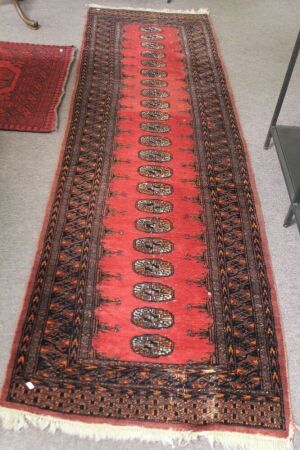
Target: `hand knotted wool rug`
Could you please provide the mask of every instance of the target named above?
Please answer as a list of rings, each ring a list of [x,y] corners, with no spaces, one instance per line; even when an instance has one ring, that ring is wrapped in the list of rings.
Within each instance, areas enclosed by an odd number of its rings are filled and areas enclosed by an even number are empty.
[[[291,422],[287,388],[285,362],[278,310],[261,227],[243,143],[210,22],[207,14],[157,12],[93,7],[89,9],[76,87],[60,163],[15,342],[1,401],[4,427],[18,429],[31,423],[37,426],[90,437],[169,442],[180,440],[188,442],[203,435],[212,443],[221,442],[226,448],[291,449]]]
[[[57,110],[64,92],[64,87],[75,52],[74,47],[68,46],[39,45],[33,44],[6,42],[0,42],[0,129],[9,130],[39,132],[47,132],[54,131],[57,126]]]

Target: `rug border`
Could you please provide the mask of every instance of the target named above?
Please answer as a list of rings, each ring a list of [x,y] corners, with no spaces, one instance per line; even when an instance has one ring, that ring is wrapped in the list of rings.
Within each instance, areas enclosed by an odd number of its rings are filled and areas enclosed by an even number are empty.
[[[45,237],[51,212],[51,208],[56,192],[56,188],[62,166],[65,148],[69,134],[75,98],[80,77],[80,72],[84,49],[83,45],[86,34],[89,8],[87,12],[82,35],[79,57],[77,63],[75,78],[64,135],[58,156],[57,166],[44,213],[43,225],[39,234],[37,248],[18,319],[5,376],[0,398],[0,411],[5,418],[5,410],[10,410],[21,416],[27,413],[49,419],[48,425],[51,429],[51,423],[55,422],[55,418],[60,419],[59,422],[86,424],[97,427],[101,425],[109,425],[119,429],[138,426],[140,429],[165,430],[181,433],[207,437],[228,432],[237,434],[258,435],[262,438],[268,436],[286,442],[292,438],[293,433],[287,377],[286,356],[280,319],[278,300],[275,290],[275,285],[267,241],[265,227],[253,172],[246,142],[244,137],[227,71],[224,62],[219,42],[211,18],[208,18],[224,75],[229,96],[234,112],[236,122],[239,128],[239,133],[243,146],[257,214],[263,250],[272,293],[272,304],[278,342],[279,357],[283,389],[285,395],[284,402],[287,430],[256,430],[249,427],[214,424],[203,426],[201,431],[194,426],[183,424],[157,424],[153,422],[141,425],[142,422],[116,419],[94,418],[77,415],[70,415],[52,411],[44,411],[34,407],[19,404],[15,404],[6,401],[15,360],[16,352],[21,335],[24,315],[27,311]],[[104,7],[96,7],[100,9],[123,9]],[[79,434],[74,426],[74,435]],[[112,431],[111,439],[116,435]],[[58,426],[54,429],[64,429]],[[128,439],[127,435],[122,439]],[[24,426],[27,426],[24,419]]]
[[[56,190],[57,185],[63,164],[64,152],[66,146],[71,124],[74,102],[79,81],[83,50],[83,44],[85,36],[88,16],[85,18],[84,27],[81,38],[79,57],[77,59],[77,65],[74,70],[76,71],[71,97],[68,110],[68,114],[61,144],[56,159],[56,167],[51,184],[50,190],[43,213],[42,224],[39,231],[36,249],[31,267],[28,273],[26,285],[27,287],[20,308],[13,340],[12,343],[5,375],[0,394],[0,407],[3,406],[7,407],[8,403],[5,399],[8,392],[14,364],[17,349],[21,336],[24,316],[28,309],[32,289],[37,272],[44,241],[48,226],[51,211],[51,207],[55,198]],[[70,65],[69,76],[72,70],[72,65]]]
[[[286,346],[283,334],[283,328],[281,322],[281,313],[277,294],[278,290],[274,275],[274,271],[267,237],[265,220],[263,214],[260,198],[258,192],[250,155],[239,115],[237,108],[237,104],[230,81],[228,71],[224,61],[219,39],[215,30],[214,24],[211,17],[209,21],[211,27],[213,36],[223,71],[230,100],[234,113],[237,124],[240,137],[243,145],[247,168],[249,176],[251,188],[255,203],[255,210],[257,215],[262,247],[270,286],[275,327],[278,344],[280,371],[282,381],[284,398],[283,398],[286,417],[287,430],[292,427],[293,421],[290,392],[288,380],[288,370]]]
[[[1,41],[1,43],[6,44],[13,44],[19,46],[52,47],[50,48],[65,48],[68,52],[68,56],[64,62],[64,69],[65,71],[64,76],[61,75],[58,82],[59,89],[55,94],[49,106],[50,107],[50,111],[48,115],[44,124],[44,129],[40,129],[39,127],[20,125],[16,125],[6,126],[0,122],[0,130],[5,131],[31,132],[36,133],[49,133],[57,130],[59,126],[58,114],[58,110],[62,102],[62,100],[65,94],[66,86],[70,76],[72,66],[75,59],[77,48],[73,45],[61,45],[26,43],[10,41]]]

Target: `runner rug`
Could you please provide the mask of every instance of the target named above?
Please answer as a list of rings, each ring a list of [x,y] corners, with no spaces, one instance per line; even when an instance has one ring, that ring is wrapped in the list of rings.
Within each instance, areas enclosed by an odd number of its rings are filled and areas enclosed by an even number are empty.
[[[54,131],[57,126],[57,109],[61,100],[65,83],[74,54],[74,47],[41,45],[7,42],[0,42],[0,129],[37,132],[47,132]]]
[[[213,443],[219,441],[228,447],[290,449],[290,419],[283,348],[277,306],[265,250],[243,144],[208,15],[192,13],[178,14],[95,8],[89,10],[76,89],[61,161],[49,206],[45,225],[19,326],[2,398],[4,427],[17,429],[29,423],[95,438],[138,438],[148,441],[193,440],[204,434]]]

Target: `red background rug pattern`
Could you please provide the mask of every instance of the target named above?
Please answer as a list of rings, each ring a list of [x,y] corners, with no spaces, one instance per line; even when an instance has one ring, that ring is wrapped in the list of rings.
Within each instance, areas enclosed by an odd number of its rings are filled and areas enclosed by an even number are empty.
[[[0,42],[0,129],[37,132],[47,132],[54,131],[57,126],[57,109],[61,100],[70,65],[72,62],[75,50],[73,46],[56,46],[6,42]]]
[[[208,270],[203,260],[206,246],[201,238],[206,230],[201,218],[202,208],[198,201],[199,189],[197,185],[196,158],[193,152],[195,142],[193,137],[192,118],[180,37],[174,27],[147,27],[147,22],[144,27],[139,24],[124,25],[122,54],[123,58],[122,72],[125,81],[122,89],[114,163],[107,207],[111,213],[104,219],[104,227],[109,230],[102,243],[106,253],[99,263],[102,273],[102,280],[98,287],[101,297],[107,300],[97,308],[96,313],[100,323],[100,332],[93,340],[94,347],[102,356],[130,361],[141,361],[167,363],[208,362],[213,355],[214,346],[209,337],[212,320],[208,313],[209,291],[198,281],[205,280]],[[153,78],[148,66],[155,56],[159,78]],[[151,31],[158,34],[157,41],[153,42],[146,39]]]

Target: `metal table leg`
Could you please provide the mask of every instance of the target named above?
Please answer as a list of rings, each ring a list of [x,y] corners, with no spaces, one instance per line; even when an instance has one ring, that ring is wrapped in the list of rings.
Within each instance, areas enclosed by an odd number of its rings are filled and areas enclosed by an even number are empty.
[[[267,135],[264,146],[265,150],[269,148],[271,139],[271,130],[272,126],[275,126],[286,94],[293,71],[299,53],[300,45],[300,33],[299,31],[296,41],[292,54],[288,67],[284,80],[277,102],[273,116],[271,122]]]
[[[290,205],[289,209],[284,221],[284,227],[289,227],[291,225],[294,214],[293,205]]]
[[[15,7],[19,15],[26,25],[33,29],[38,29],[39,25],[37,21],[32,20],[27,17],[21,8],[19,4],[19,0],[12,0]]]

